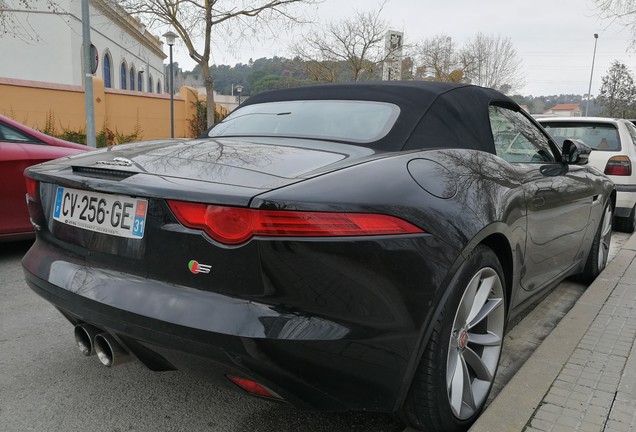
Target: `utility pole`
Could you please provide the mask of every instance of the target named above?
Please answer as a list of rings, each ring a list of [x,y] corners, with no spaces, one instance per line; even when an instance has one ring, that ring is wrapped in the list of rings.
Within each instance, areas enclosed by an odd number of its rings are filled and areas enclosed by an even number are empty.
[[[83,65],[84,79],[85,101],[86,129],[86,142],[87,146],[94,148],[96,147],[95,117],[94,106],[93,80],[91,52],[89,9],[89,0],[82,0],[82,26],[83,48]]]
[[[586,104],[585,111],[585,116],[588,116],[588,112],[589,104],[591,96],[591,89],[593,76],[596,50],[598,38],[598,34],[594,32],[594,37],[595,39],[593,55],[590,79]]]

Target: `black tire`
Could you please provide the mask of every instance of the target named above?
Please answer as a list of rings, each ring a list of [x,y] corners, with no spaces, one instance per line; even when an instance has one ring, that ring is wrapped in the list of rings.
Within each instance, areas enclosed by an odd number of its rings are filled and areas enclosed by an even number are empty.
[[[450,294],[435,325],[414,377],[403,408],[403,418],[413,427],[420,430],[449,432],[467,430],[483,409],[494,380],[501,352],[505,327],[506,313],[505,284],[501,265],[495,253],[488,247],[480,245],[469,256],[455,275],[449,287]],[[484,312],[483,320],[477,319],[479,312]]]
[[[591,283],[601,272],[607,264],[612,232],[613,208],[612,203],[608,202],[605,207],[587,259],[583,272],[577,276],[577,280],[587,284]]]
[[[628,233],[633,233],[636,228],[636,205],[627,217],[615,217],[615,227],[617,231]]]

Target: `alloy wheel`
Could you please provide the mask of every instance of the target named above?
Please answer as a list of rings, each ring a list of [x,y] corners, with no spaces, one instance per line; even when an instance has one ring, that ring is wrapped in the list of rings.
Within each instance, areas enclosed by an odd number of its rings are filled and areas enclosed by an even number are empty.
[[[490,267],[479,269],[473,277],[466,288],[456,312],[451,335],[446,368],[446,379],[448,399],[454,415],[461,420],[468,419],[482,408],[493,382],[503,341],[503,336],[505,315],[503,285],[498,273]]]
[[[601,228],[599,250],[598,252],[597,263],[599,273],[604,269],[608,259],[610,245],[611,241],[612,229],[612,220],[613,216],[611,204],[608,204],[605,209],[603,215],[603,219],[601,223]]]

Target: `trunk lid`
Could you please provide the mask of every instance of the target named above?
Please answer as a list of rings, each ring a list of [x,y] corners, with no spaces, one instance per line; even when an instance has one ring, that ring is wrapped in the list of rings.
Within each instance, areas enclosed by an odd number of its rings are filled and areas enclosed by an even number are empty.
[[[230,205],[247,206],[253,197],[264,192],[282,187],[327,172],[335,170],[377,157],[375,151],[363,147],[320,141],[273,138],[246,139],[242,138],[226,138],[220,139],[151,141],[118,146],[40,165],[29,170],[31,176],[40,181],[63,184],[67,186],[104,192],[201,202],[211,202]]]

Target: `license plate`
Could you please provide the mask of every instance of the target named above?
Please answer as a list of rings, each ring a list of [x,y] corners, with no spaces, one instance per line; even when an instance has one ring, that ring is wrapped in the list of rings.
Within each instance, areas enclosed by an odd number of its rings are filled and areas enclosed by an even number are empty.
[[[145,226],[147,207],[147,200],[124,196],[104,194],[62,187],[58,185],[53,210],[53,218],[58,222],[84,229],[106,234],[122,237],[139,239],[143,238]]]

